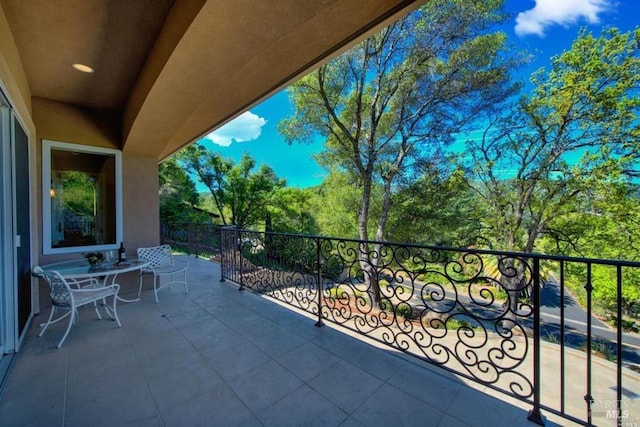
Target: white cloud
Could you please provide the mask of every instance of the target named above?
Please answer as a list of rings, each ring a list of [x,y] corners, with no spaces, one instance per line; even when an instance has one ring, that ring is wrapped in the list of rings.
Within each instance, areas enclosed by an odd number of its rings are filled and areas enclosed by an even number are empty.
[[[577,23],[580,19],[584,19],[591,24],[595,24],[599,22],[599,17],[598,15],[608,10],[611,6],[610,0],[535,0],[536,4],[534,8],[518,14],[516,21],[515,31],[518,36],[522,36],[533,34],[543,37],[545,30],[548,26],[556,24],[566,26]]]
[[[249,111],[247,111],[221,127],[207,135],[205,138],[210,140],[215,144],[226,147],[231,145],[234,142],[242,142],[254,140],[260,136],[262,128],[267,122],[267,120]]]

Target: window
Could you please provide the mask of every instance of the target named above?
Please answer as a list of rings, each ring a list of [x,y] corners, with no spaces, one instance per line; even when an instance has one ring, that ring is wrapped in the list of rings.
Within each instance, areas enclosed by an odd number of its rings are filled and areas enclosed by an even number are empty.
[[[48,254],[82,252],[82,251],[116,249],[122,237],[121,154],[118,150],[52,141],[43,140],[43,253]]]

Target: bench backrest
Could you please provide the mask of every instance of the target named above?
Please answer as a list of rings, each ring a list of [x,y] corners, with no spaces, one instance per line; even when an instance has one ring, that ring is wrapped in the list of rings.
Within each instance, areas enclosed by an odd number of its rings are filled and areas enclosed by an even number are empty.
[[[170,245],[165,244],[159,246],[143,248],[138,248],[137,253],[139,258],[143,258],[150,262],[149,268],[154,268],[162,266],[170,266],[174,264],[172,250]]]

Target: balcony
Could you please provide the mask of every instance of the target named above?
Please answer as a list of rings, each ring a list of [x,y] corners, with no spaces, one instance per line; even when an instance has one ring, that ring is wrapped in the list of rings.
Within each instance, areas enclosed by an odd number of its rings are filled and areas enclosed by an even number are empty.
[[[325,425],[520,425],[538,423],[569,425],[632,425],[640,420],[640,388],[638,335],[623,329],[621,320],[610,327],[594,316],[595,289],[612,282],[617,290],[617,318],[622,319],[622,288],[634,283],[639,263],[448,248],[260,232],[202,225],[161,228],[162,241],[208,258],[189,257],[190,294],[183,294],[181,287],[162,291],[157,305],[147,290],[140,302],[119,305],[122,330],[109,321],[98,321],[92,312],[81,313],[81,319],[60,351],[54,349],[63,327],[53,328],[40,339],[34,326],[17,361],[0,406],[0,418],[18,424],[84,425],[88,423],[160,425],[192,424]],[[119,277],[125,296],[137,293],[137,274]],[[583,284],[587,305],[578,304],[568,284]],[[379,287],[379,301],[373,301],[373,286]],[[221,264],[208,260],[212,253]]]
[[[529,405],[336,326],[315,327],[316,318],[250,291],[238,292],[238,285],[228,281],[221,282],[220,264],[189,256],[189,295],[178,286],[161,292],[159,304],[154,303],[152,292],[145,288],[141,302],[119,304],[119,313],[123,326],[120,330],[112,321],[96,319],[92,310],[81,309],[80,320],[61,349],[54,348],[63,330],[63,325],[52,325],[42,338],[37,337],[38,326],[32,327],[24,347],[18,356],[0,404],[0,419],[3,425],[91,426],[104,425],[414,425],[526,425]],[[137,275],[123,276],[124,293],[135,294]],[[34,326],[49,312],[45,309],[34,320]]]
[[[194,225],[163,228],[163,238],[197,253],[219,248],[223,277],[316,317],[317,324],[333,323],[367,338],[531,405],[528,420],[544,423],[543,412],[561,416],[564,420],[584,425],[634,424],[640,412],[638,378],[640,356],[633,290],[637,285],[640,263],[633,262],[493,251],[468,248],[453,248],[287,234],[223,228],[217,231]]]

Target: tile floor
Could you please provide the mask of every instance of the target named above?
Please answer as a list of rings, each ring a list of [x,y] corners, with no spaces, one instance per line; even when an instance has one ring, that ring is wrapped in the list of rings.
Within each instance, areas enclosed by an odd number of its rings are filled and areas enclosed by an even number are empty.
[[[236,426],[515,426],[536,425],[527,421],[528,406],[512,402],[504,396],[467,382],[445,371],[365,342],[329,325],[321,328],[314,326],[315,320],[248,291],[240,292],[232,282],[220,282],[219,265],[189,256],[189,294],[185,295],[180,285],[160,292],[158,305],[153,300],[153,292],[145,288],[140,303],[119,303],[118,310],[123,327],[118,329],[114,321],[96,319],[93,310],[82,308],[79,320],[60,350],[55,348],[65,325],[54,325],[39,339],[37,325],[48,315],[48,308],[35,318],[24,347],[17,357],[0,404],[0,426]],[[137,275],[131,273],[120,280],[125,294],[135,292]],[[554,425],[553,418],[549,418],[546,425]]]

